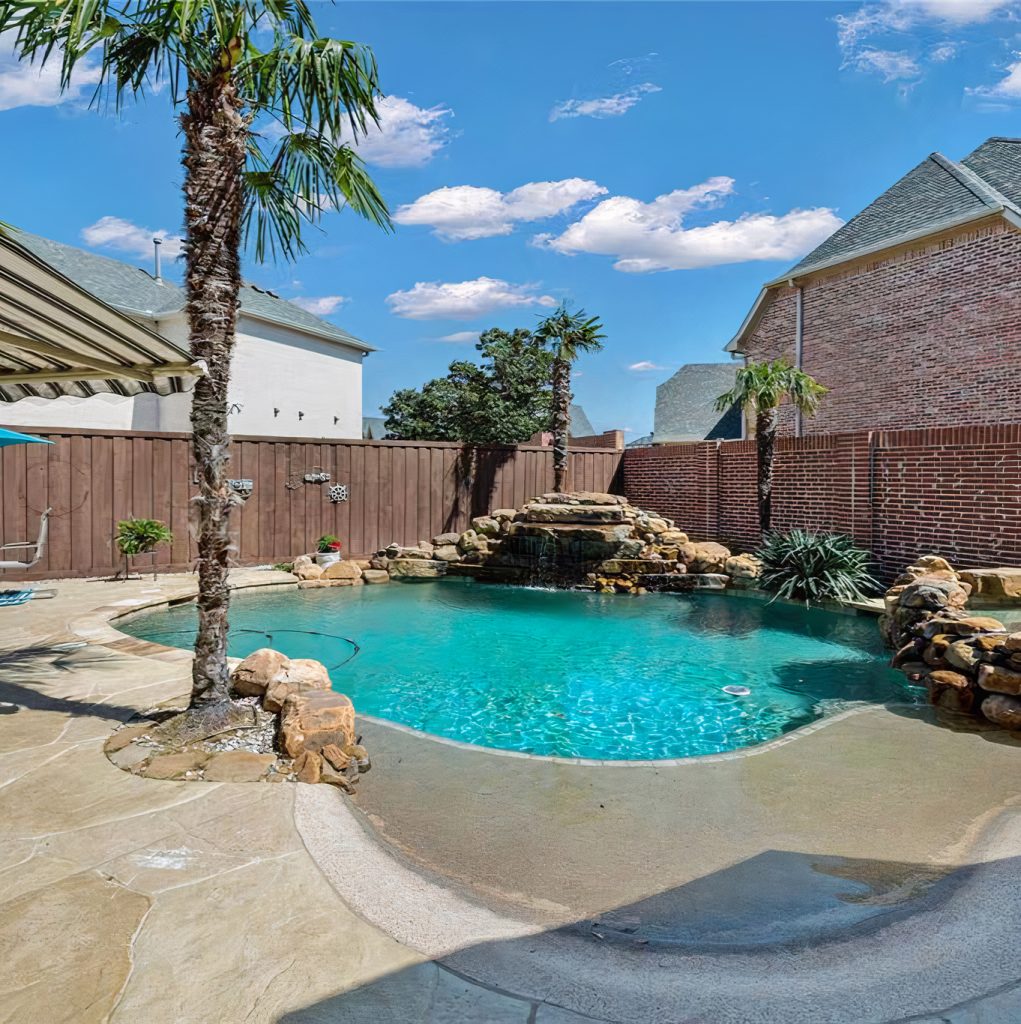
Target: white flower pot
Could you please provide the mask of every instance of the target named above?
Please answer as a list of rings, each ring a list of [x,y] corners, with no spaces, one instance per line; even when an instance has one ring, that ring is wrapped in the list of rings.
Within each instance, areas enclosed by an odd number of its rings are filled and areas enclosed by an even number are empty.
[[[317,552],[315,556],[316,563],[321,567],[325,568],[338,562],[342,559],[340,552],[330,552]]]

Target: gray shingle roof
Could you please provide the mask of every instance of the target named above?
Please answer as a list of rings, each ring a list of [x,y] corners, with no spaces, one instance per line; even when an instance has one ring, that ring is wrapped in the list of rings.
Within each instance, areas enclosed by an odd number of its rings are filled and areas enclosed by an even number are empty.
[[[583,408],[579,405],[575,404],[571,404],[569,408],[569,424],[570,436],[579,437],[594,436],[596,432],[593,427]]]
[[[905,235],[937,230],[948,222],[989,214],[1015,206],[1010,194],[1021,194],[1021,145],[1004,140],[990,139],[959,164],[935,152],[906,174],[860,213],[845,224],[780,278],[847,259],[862,251],[872,251]]]
[[[742,431],[740,411],[734,408],[722,414],[714,409],[716,398],[733,387],[738,363],[685,364],[669,379],[657,387],[653,441],[659,443],[711,439],[740,438]]]
[[[1021,139],[991,137],[959,163],[934,152],[792,268],[765,285],[733,339],[724,347],[728,351],[741,353],[744,340],[768,304],[771,289],[792,279],[915,238],[923,238],[955,224],[1000,214],[1016,226],[1021,225]]]
[[[1021,139],[995,137],[988,139],[961,162],[1014,204],[1021,206]]]
[[[384,439],[386,435],[385,418],[377,416],[362,416],[362,438],[370,440],[379,440]]]
[[[182,288],[165,280],[161,283],[141,268],[18,230],[13,234],[17,241],[51,266],[103,301],[126,312],[152,318],[182,310],[185,305],[185,293]],[[241,289],[241,310],[249,315],[298,330],[366,352],[375,351],[372,347],[335,325],[265,290],[246,284]]]

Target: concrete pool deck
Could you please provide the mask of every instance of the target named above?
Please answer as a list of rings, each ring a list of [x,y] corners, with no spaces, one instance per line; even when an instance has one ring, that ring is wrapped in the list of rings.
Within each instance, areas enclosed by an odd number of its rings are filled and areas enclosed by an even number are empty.
[[[656,1022],[1015,1022],[1021,1018],[1021,972],[1015,948],[1021,929],[1021,748],[1002,733],[946,730],[921,710],[867,708],[749,756],[638,767],[574,765],[458,747],[369,720],[362,728],[375,765],[352,802],[327,786],[163,782],[137,778],[113,768],[101,751],[106,735],[135,712],[186,694],[190,665],[184,652],[158,652],[105,624],[109,618],[145,604],[186,598],[195,591],[193,576],[123,582],[59,581],[57,598],[0,610],[0,698],[21,707],[0,722],[0,1021],[315,1022],[580,1024],[581,1020]],[[286,583],[286,574],[242,569],[237,585]]]

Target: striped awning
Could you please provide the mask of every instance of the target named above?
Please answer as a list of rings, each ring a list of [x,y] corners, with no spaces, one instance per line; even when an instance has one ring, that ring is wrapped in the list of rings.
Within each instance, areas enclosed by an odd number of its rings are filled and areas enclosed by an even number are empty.
[[[54,398],[64,395],[86,397],[101,393],[129,396],[145,392],[166,395],[187,390],[200,369],[193,364],[187,352],[75,284],[4,232],[0,231],[0,402],[15,402],[27,397]]]

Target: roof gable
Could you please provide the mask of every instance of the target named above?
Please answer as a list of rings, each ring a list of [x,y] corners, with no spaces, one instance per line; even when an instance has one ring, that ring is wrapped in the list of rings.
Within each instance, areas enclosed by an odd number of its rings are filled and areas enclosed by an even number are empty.
[[[126,312],[154,319],[185,310],[186,292],[171,281],[158,281],[139,267],[18,230],[13,233],[18,242],[52,267],[104,302]],[[366,352],[373,351],[372,347],[335,325],[268,291],[244,283],[240,296],[242,313],[301,331]]]
[[[933,232],[945,225],[998,212],[1012,203],[975,172],[974,168],[958,164],[935,152],[906,174],[860,213],[851,219],[792,268],[782,278],[851,258],[856,254],[877,250],[905,236]]]

